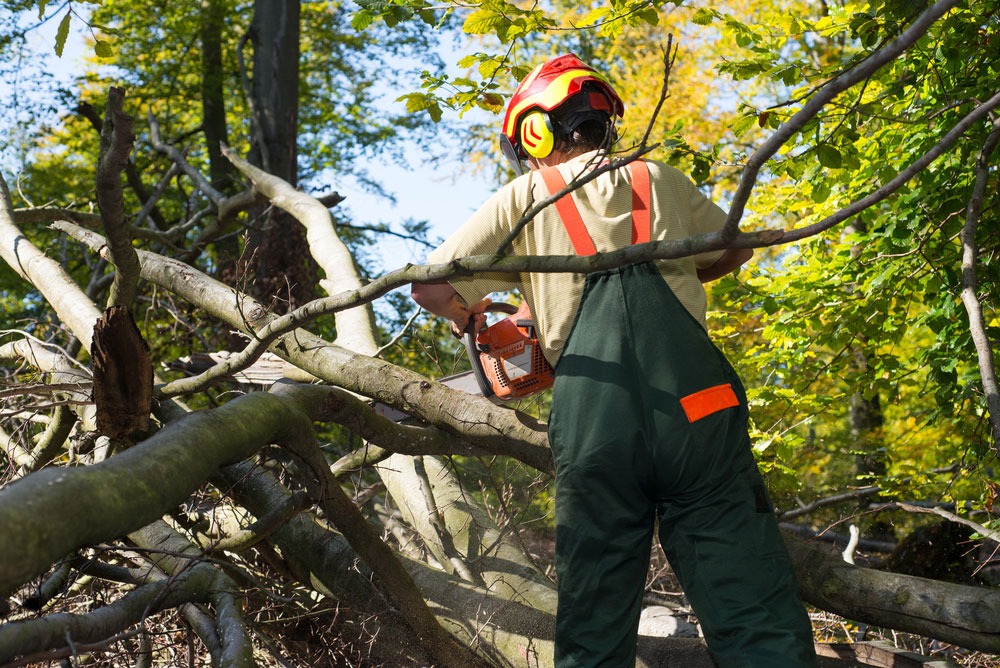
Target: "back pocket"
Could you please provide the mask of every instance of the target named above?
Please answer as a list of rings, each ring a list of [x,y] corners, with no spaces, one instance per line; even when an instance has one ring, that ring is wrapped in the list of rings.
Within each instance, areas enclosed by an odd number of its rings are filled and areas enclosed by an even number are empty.
[[[730,383],[726,383],[708,388],[681,398],[680,403],[690,423],[724,409],[739,406],[739,401]]]

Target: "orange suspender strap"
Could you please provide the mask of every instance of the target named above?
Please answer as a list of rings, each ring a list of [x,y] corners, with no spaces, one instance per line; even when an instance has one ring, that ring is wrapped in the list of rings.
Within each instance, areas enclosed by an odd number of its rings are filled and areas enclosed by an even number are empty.
[[[648,168],[644,160],[636,160],[628,164],[632,177],[632,231],[631,240],[632,244],[650,242],[650,205],[651,193]],[[558,213],[565,227],[577,255],[582,256],[595,255],[597,251],[577,206],[570,193],[559,199],[555,204]],[[566,187],[566,182],[557,168],[553,166],[541,169],[540,174],[550,194],[553,195]]]
[[[572,197],[572,192],[555,201],[556,209],[562,221],[577,255],[582,256],[595,255],[597,251],[583,221],[582,216]],[[557,168],[553,166],[543,168],[539,171],[551,196],[566,187],[566,182]]]
[[[632,178],[632,244],[650,242],[650,208],[651,192],[648,167],[646,162],[641,159],[628,163]]]

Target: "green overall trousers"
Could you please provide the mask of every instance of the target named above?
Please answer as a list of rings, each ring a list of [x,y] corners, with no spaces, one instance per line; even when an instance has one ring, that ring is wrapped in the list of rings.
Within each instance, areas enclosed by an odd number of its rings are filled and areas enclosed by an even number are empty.
[[[713,658],[720,668],[802,668],[816,665],[810,622],[799,596],[791,565],[763,482],[753,460],[747,428],[748,412],[745,391],[735,371],[649,261],[587,276],[575,321],[557,366],[548,433],[556,469],[556,565],[558,580],[558,607],[555,644],[555,668],[633,667],[635,662],[637,630],[655,519],[659,519],[659,539],[700,623]],[[572,212],[560,211],[565,226],[574,223]],[[648,227],[632,237],[634,241],[648,240]]]

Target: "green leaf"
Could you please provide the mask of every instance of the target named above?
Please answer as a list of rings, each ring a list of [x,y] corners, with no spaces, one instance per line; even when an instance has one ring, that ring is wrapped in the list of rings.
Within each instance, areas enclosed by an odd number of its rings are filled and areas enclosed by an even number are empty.
[[[114,56],[114,52],[110,44],[106,41],[96,40],[95,42],[94,49],[97,56],[101,58],[111,58]]]
[[[822,144],[817,147],[817,156],[820,164],[829,169],[839,169],[842,164],[842,157],[840,151],[834,147],[827,144]]]
[[[426,110],[429,114],[434,122],[439,122],[442,116],[442,111],[438,103],[437,99],[430,95],[419,93],[412,93],[397,98],[397,101],[406,101],[406,112],[413,113]]]
[[[691,19],[693,23],[704,26],[712,23],[715,17],[712,12],[703,8],[699,8]]]
[[[829,196],[831,191],[829,186],[824,180],[813,187],[811,195],[812,200],[817,203],[823,203]]]
[[[497,31],[501,26],[505,26],[509,22],[507,18],[500,14],[489,10],[480,9],[469,16],[466,20],[463,26],[463,31],[469,34],[485,34]]]
[[[374,21],[374,15],[369,9],[362,9],[354,14],[351,20],[351,25],[354,30],[360,32],[367,28]]]
[[[63,52],[68,35],[71,16],[71,12],[68,10],[58,26],[56,37],[55,50],[57,56],[61,57]]]
[[[39,0],[39,8],[38,19],[41,20],[44,18],[45,11],[47,3],[47,0]]]
[[[704,182],[708,178],[710,171],[710,165],[708,160],[699,156],[695,158],[691,174],[692,180],[699,184]]]
[[[742,116],[733,123],[732,128],[734,134],[736,138],[741,138],[753,125],[757,119],[756,113]]]

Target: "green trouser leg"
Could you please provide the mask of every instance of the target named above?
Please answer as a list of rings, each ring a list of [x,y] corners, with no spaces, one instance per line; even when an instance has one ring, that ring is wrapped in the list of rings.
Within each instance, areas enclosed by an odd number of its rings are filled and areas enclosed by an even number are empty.
[[[659,514],[662,545],[702,625],[710,651],[720,667],[802,668],[815,665],[810,623],[798,596],[791,565],[748,445],[746,396],[735,372],[650,263],[644,263],[588,276],[574,326],[557,368],[549,434],[556,465],[556,562],[559,591],[556,637],[556,668],[633,667],[636,635],[655,515]],[[731,385],[740,405],[716,410],[690,423],[679,399],[724,383]]]

